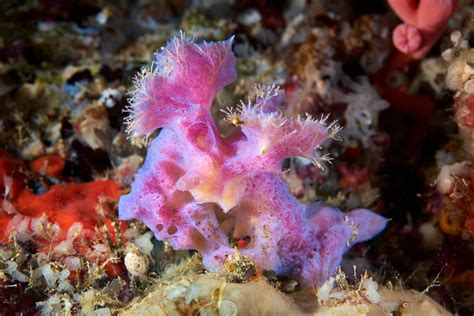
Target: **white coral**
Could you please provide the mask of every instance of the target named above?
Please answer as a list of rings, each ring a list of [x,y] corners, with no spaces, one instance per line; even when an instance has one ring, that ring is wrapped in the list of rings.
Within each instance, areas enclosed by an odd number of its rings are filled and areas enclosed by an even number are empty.
[[[335,99],[339,102],[347,103],[347,107],[344,115],[346,120],[346,124],[343,132],[344,144],[349,144],[354,141],[360,141],[365,148],[371,147],[372,142],[372,138],[375,134],[378,126],[378,121],[380,112],[389,107],[389,103],[385,100],[381,99],[377,91],[370,83],[367,77],[359,77],[358,81],[353,81],[347,77],[344,81],[345,85],[351,90],[347,94],[340,91],[336,91]]]
[[[368,77],[362,76],[354,80],[343,72],[341,63],[329,61],[327,65],[322,67],[319,74],[320,78],[325,80],[319,80],[317,86],[318,94],[327,102],[331,104],[338,103],[346,103],[347,107],[344,115],[346,122],[342,136],[344,140],[346,147],[355,141],[360,141],[365,148],[372,146],[372,138],[377,131],[380,112],[389,107],[389,103],[385,100],[381,98],[377,91],[370,83]]]

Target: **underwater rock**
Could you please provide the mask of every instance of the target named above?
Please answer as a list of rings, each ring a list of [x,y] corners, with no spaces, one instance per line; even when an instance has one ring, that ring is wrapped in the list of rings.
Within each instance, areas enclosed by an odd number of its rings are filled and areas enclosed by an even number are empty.
[[[318,304],[314,296],[302,294],[300,298],[291,297],[282,293],[262,279],[255,280],[245,283],[228,283],[221,277],[215,274],[189,274],[178,278],[172,282],[167,282],[156,287],[140,301],[119,312],[120,315],[190,314],[199,313],[203,315],[313,315],[317,316],[330,315],[391,315],[399,313],[403,315],[430,315],[435,316],[452,315],[432,299],[425,295],[414,290],[392,290],[385,287],[378,288],[376,282],[364,280],[365,284],[358,289],[326,288],[327,300]],[[369,287],[372,293],[366,293]],[[373,302],[373,296],[378,299]]]
[[[132,305],[119,314],[125,315],[136,314],[167,314],[179,313],[192,314],[197,312],[207,315],[266,315],[279,313],[289,315],[300,312],[299,308],[290,300],[263,279],[241,284],[235,283],[228,283],[217,274],[188,274],[170,283],[159,286],[142,300]]]

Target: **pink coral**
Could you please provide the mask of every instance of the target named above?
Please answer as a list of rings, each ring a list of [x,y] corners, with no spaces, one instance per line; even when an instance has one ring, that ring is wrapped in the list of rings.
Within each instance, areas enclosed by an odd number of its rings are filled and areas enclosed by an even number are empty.
[[[442,34],[444,30],[446,23],[457,7],[458,0],[388,0],[389,4],[395,12],[404,22],[396,27],[393,33],[393,43],[398,50],[410,56],[415,59],[420,59],[428,53]]]
[[[298,278],[303,286],[321,285],[335,270],[344,252],[355,243],[370,239],[385,227],[387,220],[369,210],[361,209],[346,213],[318,202],[308,206],[301,203],[291,194],[281,172],[282,160],[287,157],[302,156],[318,161],[313,152],[327,137],[332,137],[339,128],[334,124],[326,125],[325,120],[315,120],[311,118],[286,118],[277,110],[284,96],[276,87],[258,87],[256,104],[241,104],[236,110],[226,109],[227,120],[241,127],[241,136],[224,140],[218,133],[210,111],[211,104],[218,91],[236,78],[235,64],[236,60],[231,50],[232,39],[223,42],[198,44],[181,38],[175,38],[156,57],[153,67],[141,73],[131,101],[129,127],[131,134],[149,136],[156,128],[162,128],[158,137],[151,143],[145,163],[136,175],[130,194],[122,197],[119,203],[119,217],[124,220],[139,219],[145,222],[159,240],[167,240],[175,249],[195,249],[202,253],[205,267],[212,272],[223,269],[226,258],[234,253],[228,239],[250,239],[239,252],[250,257],[261,268]]]

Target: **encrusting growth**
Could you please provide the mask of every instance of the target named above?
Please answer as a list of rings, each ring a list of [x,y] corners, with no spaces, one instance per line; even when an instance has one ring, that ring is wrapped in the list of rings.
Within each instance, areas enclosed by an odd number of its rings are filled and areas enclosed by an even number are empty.
[[[197,44],[193,41],[175,37],[156,57],[152,68],[140,75],[131,99],[129,130],[132,136],[148,136],[158,128],[162,128],[159,135],[151,143],[145,163],[136,175],[130,194],[122,197],[119,204],[119,215],[122,220],[139,219],[146,223],[158,239],[167,240],[174,249],[195,249],[202,253],[204,266],[211,272],[223,271],[226,259],[235,253],[228,239],[249,239],[248,243],[238,251],[252,260],[260,268],[297,278],[304,287],[321,285],[334,273],[344,252],[354,244],[370,239],[386,226],[386,219],[366,209],[359,209],[346,213],[318,202],[308,206],[301,203],[291,194],[281,172],[282,160],[289,157],[302,156],[318,161],[314,153],[324,140],[335,135],[340,128],[335,124],[325,124],[327,118],[320,120],[284,117],[278,110],[284,94],[276,86],[258,87],[255,104],[242,104],[234,110],[226,110],[228,121],[240,127],[242,133],[231,139],[223,139],[218,132],[210,112],[212,102],[219,90],[236,79],[235,57],[231,50],[232,38],[222,42]]]

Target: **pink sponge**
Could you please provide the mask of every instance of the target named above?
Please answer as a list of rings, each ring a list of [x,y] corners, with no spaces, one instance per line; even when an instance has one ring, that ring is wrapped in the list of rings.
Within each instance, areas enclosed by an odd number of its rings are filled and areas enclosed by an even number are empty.
[[[241,136],[231,140],[223,139],[218,133],[210,111],[212,101],[218,91],[236,78],[235,64],[236,60],[231,50],[232,39],[223,42],[198,44],[181,38],[175,38],[157,56],[152,68],[143,71],[139,77],[130,108],[129,129],[133,135],[148,135],[158,128],[162,128],[158,137],[151,143],[145,163],[136,175],[130,194],[122,197],[119,204],[119,215],[122,220],[139,219],[148,225],[158,239],[167,241],[176,249],[194,249],[201,252],[205,267],[212,272],[223,269],[226,258],[234,252],[229,242],[230,238],[251,240],[240,252],[248,256],[261,268],[298,278],[303,286],[319,285],[328,279],[340,263],[343,253],[355,243],[370,239],[385,227],[387,220],[371,211],[362,209],[346,213],[319,203],[307,206],[301,203],[290,193],[281,171],[283,158],[302,155],[317,162],[314,151],[327,137],[332,137],[339,128],[334,124],[326,125],[325,120],[314,120],[310,118],[285,118],[277,111],[284,95],[275,87],[258,87],[256,104],[242,104],[235,110],[227,109],[227,120],[241,127]]]
[[[443,33],[446,23],[457,7],[458,0],[388,0],[389,4],[395,12],[405,23],[398,25],[393,32],[393,42],[396,48],[403,53],[408,55],[415,59],[420,59],[426,55]]]

